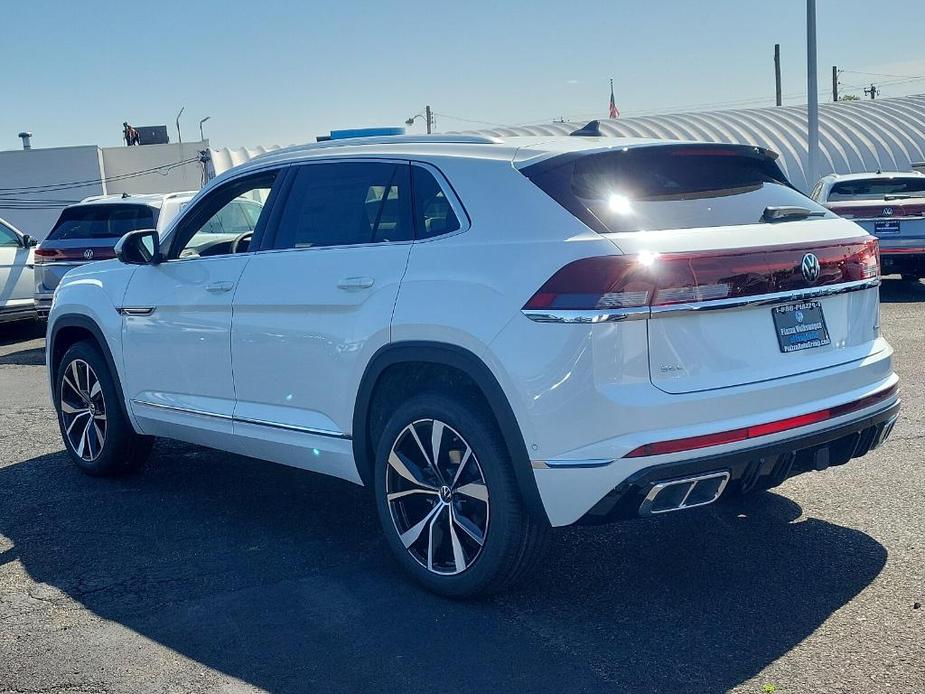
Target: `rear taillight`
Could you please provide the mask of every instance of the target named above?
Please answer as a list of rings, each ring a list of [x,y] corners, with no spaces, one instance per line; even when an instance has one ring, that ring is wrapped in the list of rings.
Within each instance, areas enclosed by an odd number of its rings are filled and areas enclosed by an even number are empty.
[[[37,247],[34,251],[34,262],[37,264],[47,262],[54,258],[58,255],[58,251]]]
[[[875,237],[831,243],[774,248],[731,250],[703,253],[622,255],[586,258],[569,263],[553,275],[525,304],[524,310],[578,311],[652,308],[748,297],[876,278],[879,274],[878,242]],[[818,259],[818,273],[815,279],[804,275],[802,268],[804,258],[810,252]]]

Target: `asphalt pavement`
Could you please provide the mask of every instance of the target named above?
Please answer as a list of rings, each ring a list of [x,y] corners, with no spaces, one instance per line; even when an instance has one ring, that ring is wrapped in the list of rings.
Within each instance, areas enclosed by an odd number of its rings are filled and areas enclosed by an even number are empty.
[[[481,601],[455,602],[432,596],[406,581],[387,553],[371,501],[363,489],[310,473],[183,444],[159,442],[145,471],[118,480],[92,479],[76,471],[64,454],[47,391],[42,335],[34,326],[0,326],[0,692],[86,693],[187,692],[634,692],[925,693],[925,290],[888,279],[883,286],[882,328],[896,350],[896,368],[902,378],[903,415],[888,443],[865,458],[829,471],[807,474],[743,502],[610,526],[559,531],[542,570],[516,591]]]

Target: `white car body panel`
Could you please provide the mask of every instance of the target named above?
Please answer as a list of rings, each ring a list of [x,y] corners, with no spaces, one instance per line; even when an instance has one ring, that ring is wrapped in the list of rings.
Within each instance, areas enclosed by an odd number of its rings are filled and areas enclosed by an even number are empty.
[[[6,234],[12,234],[20,245],[0,245],[0,322],[4,321],[4,314],[17,317],[24,311],[34,308],[32,293],[33,284],[34,250],[23,245],[23,235],[14,227],[0,218],[0,227],[6,230]]]

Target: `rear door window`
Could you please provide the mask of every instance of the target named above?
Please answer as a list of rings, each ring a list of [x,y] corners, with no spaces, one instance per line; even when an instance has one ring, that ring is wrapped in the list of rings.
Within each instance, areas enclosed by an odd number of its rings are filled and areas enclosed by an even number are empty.
[[[759,223],[768,207],[798,207],[808,210],[812,219],[835,216],[801,193],[792,188],[772,156],[755,147],[714,145],[659,145],[612,152],[564,155],[523,169],[523,173],[555,200],[594,230],[601,232],[617,232],[727,226]]]
[[[119,204],[115,205],[98,204],[72,207],[64,209],[47,239],[53,240],[96,239],[118,239],[130,231],[155,228],[157,220],[157,212],[154,208],[144,205]]]
[[[409,165],[383,162],[344,162],[340,163],[308,164],[299,167],[286,201],[274,244],[275,248],[307,248],[403,241],[412,239]]]

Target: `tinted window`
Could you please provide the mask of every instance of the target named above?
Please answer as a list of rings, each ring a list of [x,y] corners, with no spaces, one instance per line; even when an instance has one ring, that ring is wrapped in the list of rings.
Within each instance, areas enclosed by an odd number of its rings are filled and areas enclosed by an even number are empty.
[[[593,229],[602,232],[673,229],[752,224],[760,222],[766,208],[776,206],[805,208],[818,215],[809,220],[831,215],[825,209],[791,187],[775,161],[755,148],[704,145],[690,146],[665,145],[586,155],[567,155],[524,169],[523,173],[554,199]]]
[[[19,246],[19,241],[17,235],[11,230],[1,223],[0,224],[0,247]]]
[[[408,240],[412,238],[410,204],[409,166],[404,164],[346,162],[340,163],[303,165],[299,167],[287,198],[274,246],[278,248],[304,248]]]
[[[64,209],[48,237],[51,240],[90,239],[112,238],[117,239],[132,230],[156,228],[156,210],[145,205],[118,204],[114,205],[96,204],[94,205],[76,206]]]
[[[916,197],[925,195],[925,177],[911,177],[907,178],[897,178],[865,179],[839,182],[833,185],[828,197],[829,201],[860,199],[881,199],[885,196],[908,197]]]
[[[413,170],[414,210],[415,229],[417,238],[427,238],[455,231],[461,227],[457,217],[439,184],[433,175],[423,167],[415,166]]]

